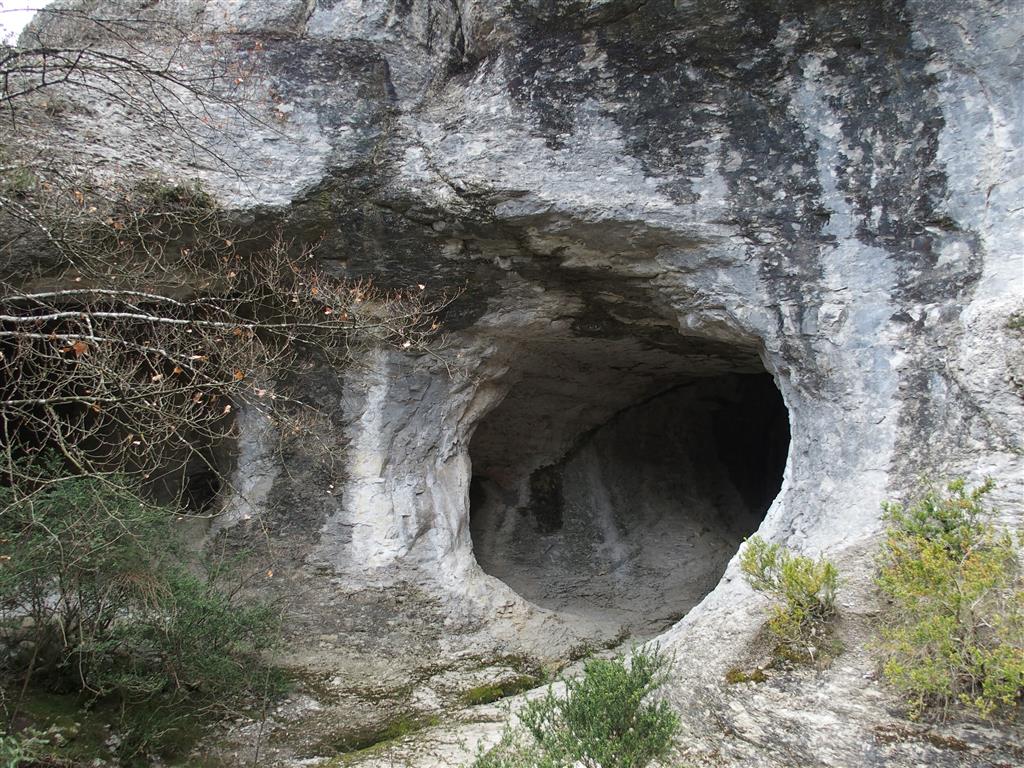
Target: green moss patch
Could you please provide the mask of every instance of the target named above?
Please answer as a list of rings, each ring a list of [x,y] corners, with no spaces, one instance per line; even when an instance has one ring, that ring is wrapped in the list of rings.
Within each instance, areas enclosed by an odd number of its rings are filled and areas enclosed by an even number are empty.
[[[187,766],[191,768],[214,768],[219,762],[209,760],[198,762],[190,755],[192,749],[209,737],[208,722],[185,706],[164,709],[155,704],[141,705],[124,712],[120,703],[113,701],[93,701],[84,695],[55,693],[30,688],[17,707],[18,713],[12,725],[12,732],[36,733],[43,744],[33,751],[36,765],[83,766],[99,761],[114,764],[119,758],[125,766],[148,766],[153,764],[143,751],[132,756],[130,749],[120,755],[115,754],[115,746],[126,743],[125,728],[163,729],[169,737],[159,753],[169,766]],[[5,692],[5,699],[11,708],[21,692],[15,688]]]
[[[347,730],[336,735],[321,744],[317,750],[321,752],[332,752],[338,755],[347,755],[378,748],[399,740],[413,733],[438,724],[439,718],[435,716],[404,714],[389,721],[376,725]]]
[[[750,682],[757,683],[761,683],[768,679],[762,668],[756,668],[750,671],[746,671],[738,667],[734,667],[727,672],[725,678],[726,682],[730,684],[736,684]]]
[[[507,697],[518,694],[535,687],[542,681],[531,675],[519,675],[503,682],[487,684],[475,687],[465,692],[462,696],[463,701],[470,706],[489,704]]]
[[[39,755],[57,763],[91,762],[96,759],[108,760],[113,756],[106,744],[112,733],[108,718],[104,717],[104,713],[86,709],[84,700],[76,695],[65,695],[29,690],[20,703],[12,730],[16,732],[26,730],[38,732],[46,745],[40,749]],[[9,707],[18,697],[18,691],[10,691],[6,697]]]

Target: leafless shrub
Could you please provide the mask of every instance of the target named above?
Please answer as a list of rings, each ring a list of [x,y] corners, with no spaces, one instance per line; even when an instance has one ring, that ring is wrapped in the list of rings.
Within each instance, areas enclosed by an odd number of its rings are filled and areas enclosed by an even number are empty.
[[[59,117],[59,100],[66,98],[80,110],[100,101],[133,127],[186,144],[218,165],[227,165],[218,152],[218,123],[224,116],[260,122],[249,100],[260,42],[138,4],[112,2],[107,13],[82,3],[54,7],[13,46],[0,46],[0,154],[0,225],[10,221],[55,255],[55,263],[36,276],[9,273],[0,284],[0,419],[3,479],[31,491],[42,479],[24,476],[24,456],[56,448],[71,474],[130,474],[158,487],[182,489],[182,478],[197,462],[216,472],[209,451],[232,437],[236,408],[253,409],[294,435],[311,417],[280,385],[316,359],[336,367],[352,364],[368,347],[380,345],[436,356],[440,340],[438,315],[455,296],[428,294],[423,285],[397,291],[380,289],[370,280],[349,280],[327,273],[316,256],[316,243],[294,243],[268,232],[243,233],[198,185],[164,181],[166,174],[154,173],[143,183],[98,178],[36,140],[31,129]]]
[[[188,147],[193,156],[223,168],[231,165],[217,147],[223,146],[225,121],[274,128],[259,116],[258,104],[260,43],[213,26],[173,5],[167,11],[148,3],[105,3],[102,10],[94,8],[95,3],[60,3],[41,9],[16,45],[0,45],[0,109],[11,130],[24,132],[65,112],[68,103],[86,111],[95,104],[134,130]]]
[[[228,245],[196,257],[189,249],[160,282],[169,284],[174,276],[191,294],[176,297],[166,290],[143,290],[128,283],[129,269],[109,283],[62,288],[28,293],[8,285],[0,286],[0,423],[3,432],[4,474],[15,481],[21,455],[55,446],[76,475],[128,470],[149,480],[182,473],[189,461],[207,460],[200,447],[216,445],[232,435],[232,410],[242,404],[276,420],[289,419],[297,403],[273,388],[285,375],[298,373],[304,361],[317,358],[339,367],[351,363],[369,346],[381,345],[436,355],[439,326],[437,316],[451,298],[425,299],[425,290],[383,291],[368,281],[349,281],[328,275],[318,264],[311,246],[296,250],[278,238],[265,248],[244,254]]]

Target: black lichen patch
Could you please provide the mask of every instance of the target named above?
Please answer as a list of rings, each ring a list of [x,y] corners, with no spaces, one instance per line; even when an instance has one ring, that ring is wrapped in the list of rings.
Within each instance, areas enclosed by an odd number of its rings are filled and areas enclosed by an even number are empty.
[[[929,62],[936,52],[913,44],[909,16],[901,0],[843,0],[826,4],[801,0],[721,0],[680,4],[671,0],[621,1],[591,9],[586,3],[520,3],[515,14],[521,32],[513,53],[512,96],[531,112],[550,146],[562,147],[584,102],[595,104],[620,126],[627,149],[659,183],[661,191],[683,206],[698,201],[695,184],[710,163],[726,178],[733,223],[746,238],[772,296],[780,329],[802,328],[813,321],[821,304],[822,257],[837,245],[827,226],[832,214],[819,181],[819,147],[792,95],[811,76],[805,70],[808,55],[822,62],[820,90],[840,125],[841,137],[835,145],[837,188],[855,214],[855,234],[863,243],[888,250],[896,269],[895,295],[924,301],[968,291],[980,275],[981,255],[976,236],[963,230],[943,207],[947,194],[945,171],[937,155],[943,119]],[[807,364],[805,376],[814,377],[814,352],[787,330],[786,355]],[[968,255],[959,264],[940,266],[939,252],[950,244]]]
[[[697,202],[691,181],[702,176],[715,142],[730,118],[751,110],[748,102],[759,79],[758,67],[774,34],[778,18],[757,4],[749,8],[733,3],[700,3],[681,10],[668,0],[655,0],[617,22],[600,28],[598,38],[611,78],[607,88],[616,107],[608,113],[620,125],[630,153],[639,159],[650,174],[663,179],[659,189],[681,205]]]
[[[367,136],[370,141],[383,121],[382,110],[388,109],[395,97],[387,59],[377,46],[363,41],[332,41],[328,43],[313,40],[288,38],[283,40],[270,38],[263,44],[261,64],[267,69],[270,80],[269,92],[271,97],[295,101],[316,112],[323,130],[348,129]]]
[[[523,21],[522,49],[516,59],[519,77],[512,92],[533,110],[541,124],[565,134],[580,104],[591,98],[620,128],[628,152],[639,160],[648,174],[659,179],[659,189],[681,206],[697,202],[696,184],[710,164],[718,168],[728,184],[732,223],[750,242],[753,257],[759,260],[763,278],[777,296],[778,302],[813,314],[820,301],[806,289],[822,281],[819,252],[832,241],[822,230],[828,221],[817,176],[816,147],[791,107],[789,94],[780,84],[795,71],[801,46],[776,45],[786,15],[814,7],[805,3],[713,2],[678,5],[670,0],[651,0],[646,3],[612,3],[600,24],[583,17],[573,24],[564,17]],[[814,359],[794,341],[793,357]],[[778,309],[780,326],[791,321]]]
[[[396,15],[401,18],[405,18],[412,12],[414,5],[414,0],[393,0],[393,7]]]
[[[964,231],[944,207],[948,194],[946,169],[938,159],[940,135],[945,123],[937,92],[938,79],[928,68],[937,51],[914,45],[909,15],[901,2],[858,4],[825,16],[828,23],[816,32],[830,47],[823,61],[829,78],[839,85],[832,90],[828,106],[841,118],[842,138],[839,147],[842,164],[837,168],[838,186],[857,213],[857,235],[864,243],[886,249],[896,261],[898,278],[897,295],[926,301],[968,290],[981,275],[981,249],[975,234]],[[938,268],[941,246],[953,240],[969,255],[953,270]]]
[[[510,93],[515,100],[527,104],[537,123],[537,130],[545,139],[546,145],[552,149],[561,149],[574,128],[576,104],[585,90],[575,76],[575,68],[582,63],[585,53],[580,35],[570,31],[558,40],[547,39],[542,46],[526,45],[516,52],[514,73],[508,84]]]

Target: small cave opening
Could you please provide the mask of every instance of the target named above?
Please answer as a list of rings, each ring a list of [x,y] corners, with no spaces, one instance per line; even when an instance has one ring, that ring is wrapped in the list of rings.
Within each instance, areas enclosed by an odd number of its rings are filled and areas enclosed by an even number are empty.
[[[780,489],[789,447],[789,418],[781,394],[753,348],[733,347],[717,341],[688,340],[671,349],[653,347],[637,339],[601,340],[577,339],[532,344],[516,357],[505,398],[477,424],[469,447],[473,470],[469,491],[471,532],[475,556],[480,566],[534,604],[636,637],[651,637],[672,625],[714,588],[742,540],[756,530]]]

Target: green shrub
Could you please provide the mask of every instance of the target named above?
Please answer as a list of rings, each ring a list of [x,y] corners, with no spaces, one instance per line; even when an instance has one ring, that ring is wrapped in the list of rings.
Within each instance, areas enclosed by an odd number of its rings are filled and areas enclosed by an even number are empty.
[[[6,733],[0,732],[0,768],[23,768],[34,763],[42,748],[46,742],[34,733]]]
[[[993,512],[985,507],[984,498],[995,486],[990,479],[970,490],[958,479],[942,490],[930,488],[908,507],[889,502],[883,505],[888,526],[882,547],[877,585],[889,602],[881,631],[884,677],[907,697],[911,717],[919,717],[930,709],[941,716],[952,703],[964,704],[985,717],[1018,707],[1024,690],[1024,586],[1013,537],[993,523]]]
[[[277,613],[268,605],[229,595],[175,544],[174,512],[142,500],[122,476],[76,477],[41,483],[30,492],[18,495],[10,488],[0,489],[0,645],[7,649],[3,672],[19,686],[37,685],[56,692],[77,693],[122,712],[122,756],[133,756],[183,741],[179,732],[193,716],[208,717],[278,685],[279,677],[260,658],[277,638]],[[36,467],[36,477],[47,474]]]
[[[650,697],[665,681],[671,666],[670,660],[657,650],[641,650],[634,652],[628,665],[622,656],[612,660],[592,659],[585,662],[583,677],[567,680],[565,695],[558,697],[550,687],[544,696],[527,703],[519,713],[522,728],[506,730],[500,743],[488,753],[478,757],[473,768],[572,768],[579,765],[589,768],[642,768],[668,752],[679,726],[679,717],[665,701],[651,702]]]
[[[543,752],[537,744],[529,739],[523,731],[507,727],[497,745],[486,751],[481,750],[470,768],[558,768],[565,764],[556,762]]]
[[[767,625],[768,630],[774,641],[776,655],[782,659],[792,661],[803,661],[833,654],[837,648],[830,636],[830,619],[835,615],[835,597],[838,585],[838,573],[834,565],[825,558],[813,559],[800,555],[795,555],[779,544],[768,543],[758,536],[753,536],[747,541],[740,558],[740,569],[751,586],[782,601],[781,605],[775,606]]]

